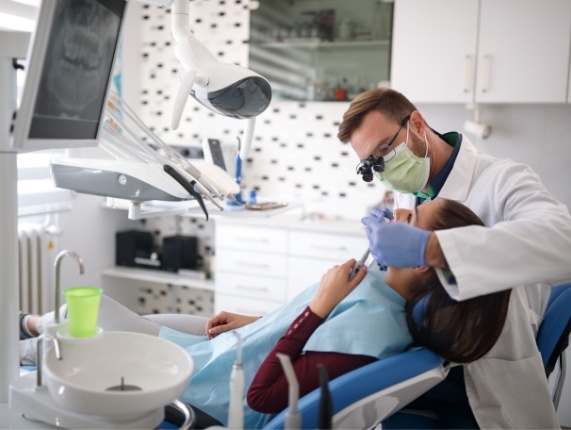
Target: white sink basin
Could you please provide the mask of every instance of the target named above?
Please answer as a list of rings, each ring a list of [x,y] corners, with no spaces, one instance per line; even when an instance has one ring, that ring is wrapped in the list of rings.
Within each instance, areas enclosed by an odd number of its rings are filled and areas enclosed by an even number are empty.
[[[185,350],[174,343],[149,335],[124,332],[104,332],[91,339],[66,340],[60,339],[63,359],[58,360],[52,347],[46,354],[43,369],[43,380],[53,400],[62,407],[77,413],[113,417],[134,417],[164,407],[182,395],[189,383],[194,366],[192,360]]]

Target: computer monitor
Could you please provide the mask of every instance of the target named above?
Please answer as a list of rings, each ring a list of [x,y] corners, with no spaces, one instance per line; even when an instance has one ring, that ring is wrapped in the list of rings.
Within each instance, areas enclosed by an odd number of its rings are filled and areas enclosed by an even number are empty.
[[[12,147],[21,152],[49,149],[96,146],[121,32],[126,6],[126,0],[43,0],[39,12],[36,29],[32,37],[28,51],[28,64],[25,83],[20,106],[15,116],[13,124]]]

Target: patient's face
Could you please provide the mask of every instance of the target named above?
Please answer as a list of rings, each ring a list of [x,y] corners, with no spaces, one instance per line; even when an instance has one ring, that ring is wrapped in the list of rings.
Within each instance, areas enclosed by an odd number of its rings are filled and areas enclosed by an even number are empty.
[[[394,214],[394,222],[405,222],[413,226],[426,230],[432,230],[433,222],[438,213],[440,207],[444,204],[444,200],[435,200],[421,205],[414,209],[395,209]]]

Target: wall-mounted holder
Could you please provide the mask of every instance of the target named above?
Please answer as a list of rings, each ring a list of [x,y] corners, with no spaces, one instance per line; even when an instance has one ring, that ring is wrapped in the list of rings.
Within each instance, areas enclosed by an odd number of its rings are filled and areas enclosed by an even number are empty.
[[[473,120],[466,120],[464,123],[464,130],[469,133],[479,138],[483,139],[487,139],[491,135],[492,129],[491,125],[480,122],[480,106],[476,104],[471,104],[467,105],[467,110],[473,110],[474,113]]]

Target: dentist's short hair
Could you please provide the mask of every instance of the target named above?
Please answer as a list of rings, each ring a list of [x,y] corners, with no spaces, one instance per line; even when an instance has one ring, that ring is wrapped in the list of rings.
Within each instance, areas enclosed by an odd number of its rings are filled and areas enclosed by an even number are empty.
[[[377,88],[365,92],[359,95],[351,102],[349,107],[343,116],[343,120],[339,127],[337,138],[344,143],[349,142],[353,133],[361,124],[365,116],[372,111],[377,111],[398,124],[407,116],[417,110],[414,104],[407,99],[404,95],[394,90],[386,88]]]

